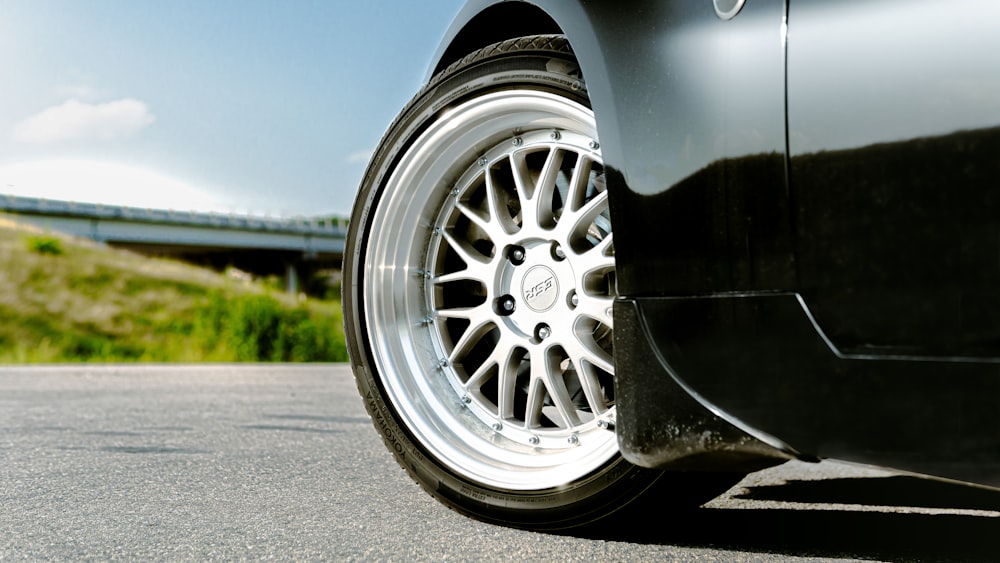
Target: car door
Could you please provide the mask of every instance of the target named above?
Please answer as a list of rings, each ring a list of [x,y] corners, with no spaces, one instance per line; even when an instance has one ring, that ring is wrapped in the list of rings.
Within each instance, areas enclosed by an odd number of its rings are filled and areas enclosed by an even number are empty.
[[[663,315],[676,320],[654,327],[667,343],[662,354],[688,385],[715,408],[762,436],[778,437],[792,449],[812,455],[900,468],[967,481],[1000,485],[1000,444],[995,421],[1000,395],[1000,154],[1000,67],[995,31],[1000,28],[1000,8],[985,1],[880,0],[871,1],[788,0],[785,38],[788,192],[794,260],[795,290],[690,299]]]
[[[994,358],[1000,356],[1000,133],[1000,55],[995,34],[1000,27],[1000,5],[986,1],[883,0],[878,2],[789,0],[787,49],[788,133],[791,191],[795,202],[796,252],[800,290],[815,320],[836,349],[845,356],[956,359]]]

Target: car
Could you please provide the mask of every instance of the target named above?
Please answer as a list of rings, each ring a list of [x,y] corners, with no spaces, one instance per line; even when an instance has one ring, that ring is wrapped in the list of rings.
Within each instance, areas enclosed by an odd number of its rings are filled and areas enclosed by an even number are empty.
[[[390,126],[368,166],[353,211],[344,257],[345,330],[357,385],[375,426],[396,459],[428,493],[463,514],[493,523],[538,530],[568,529],[638,513],[698,506],[725,491],[749,473],[790,460],[836,459],[996,487],[1000,482],[1000,191],[1000,57],[996,57],[1000,9],[988,2],[835,2],[827,0],[691,1],[473,0],[463,8],[441,44],[426,83]]]

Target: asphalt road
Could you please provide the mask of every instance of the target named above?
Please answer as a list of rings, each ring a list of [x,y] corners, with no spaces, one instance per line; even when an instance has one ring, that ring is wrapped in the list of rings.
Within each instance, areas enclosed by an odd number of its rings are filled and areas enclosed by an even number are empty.
[[[808,559],[945,560],[997,560],[1000,556],[1000,493],[827,462],[815,465],[792,463],[750,476],[720,499],[678,521],[651,517],[645,525],[591,532],[589,536],[540,534],[486,525],[454,514],[423,493],[398,467],[381,444],[357,396],[347,366],[228,366],[81,366],[0,369],[0,560],[198,560],[271,559],[284,560],[639,561],[666,560],[768,561]]]

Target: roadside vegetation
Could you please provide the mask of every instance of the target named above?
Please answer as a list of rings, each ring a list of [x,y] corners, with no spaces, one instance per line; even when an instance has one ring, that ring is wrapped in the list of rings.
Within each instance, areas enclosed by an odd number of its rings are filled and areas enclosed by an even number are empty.
[[[119,362],[346,361],[339,301],[290,296],[265,283],[244,281],[206,269],[169,260],[150,258],[85,240],[41,231],[18,224],[0,215],[0,363],[93,362]]]

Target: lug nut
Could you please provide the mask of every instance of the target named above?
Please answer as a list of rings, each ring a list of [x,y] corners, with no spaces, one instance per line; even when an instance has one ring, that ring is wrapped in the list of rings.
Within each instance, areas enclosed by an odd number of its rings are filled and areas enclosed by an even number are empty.
[[[514,312],[516,308],[516,303],[512,295],[507,294],[500,297],[496,300],[495,310],[496,314],[503,316],[508,316]]]
[[[526,252],[524,248],[519,246],[514,246],[516,247],[512,247],[509,253],[509,258],[511,262],[515,265],[519,265],[523,264],[526,258]]]
[[[550,337],[552,333],[551,328],[545,324],[541,324],[536,327],[536,337],[540,340],[544,340]]]
[[[553,243],[552,251],[552,255],[555,260],[560,261],[565,260],[566,256],[565,252],[562,248],[558,243]]]

